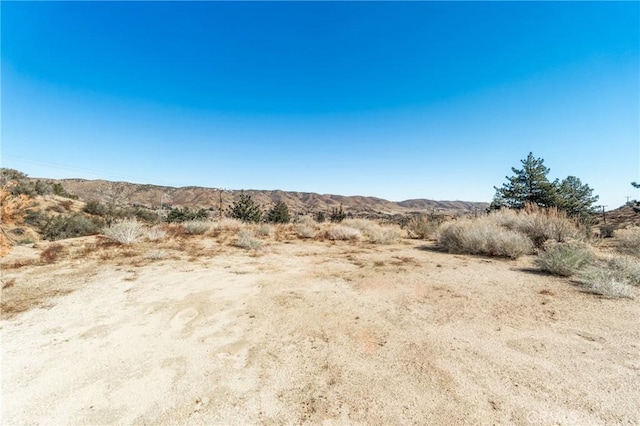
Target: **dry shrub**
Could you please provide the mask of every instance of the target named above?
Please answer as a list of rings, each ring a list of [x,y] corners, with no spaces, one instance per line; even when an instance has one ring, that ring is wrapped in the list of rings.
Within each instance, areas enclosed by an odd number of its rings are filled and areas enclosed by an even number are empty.
[[[439,228],[438,237],[438,244],[449,252],[486,255],[491,256],[508,257],[514,259],[533,251],[532,243],[527,236],[519,232],[505,228],[495,223],[491,217],[484,217],[473,220],[466,219],[445,223]]]
[[[137,241],[144,235],[144,227],[136,220],[122,220],[114,223],[103,230],[103,234],[110,239],[121,244],[131,244]]]
[[[23,223],[26,214],[26,210],[29,206],[31,202],[30,198],[24,194],[16,195],[11,194],[10,189],[16,183],[10,182],[0,188],[0,256],[4,256],[10,251],[13,240],[7,233],[6,229],[8,225],[19,225]]]
[[[174,239],[179,239],[184,237],[185,235],[185,231],[184,227],[180,224],[173,224],[166,226],[166,228],[165,228],[169,238]]]
[[[309,216],[299,216],[295,219],[295,223],[298,224],[306,225],[315,227],[318,223],[313,217]]]
[[[157,251],[151,251],[145,254],[145,259],[150,260],[162,260],[168,258],[168,254],[164,251],[160,250],[155,250]]]
[[[167,237],[167,233],[164,229],[157,227],[153,227],[151,228],[146,230],[146,231],[145,235],[147,240],[152,241],[159,241],[163,240]]]
[[[488,217],[495,221],[495,223],[508,229],[520,232],[528,236],[529,238],[537,248],[541,248],[547,240],[559,242],[564,242],[573,239],[579,239],[581,235],[578,225],[575,221],[567,217],[566,213],[554,207],[550,208],[542,208],[534,204],[527,204],[523,210],[517,210],[503,209],[491,213]]]
[[[316,227],[313,225],[311,225],[303,223],[298,223],[294,225],[294,231],[297,237],[305,239],[314,237],[316,233]]]
[[[234,233],[238,232],[242,229],[245,228],[245,224],[241,221],[237,219],[233,218],[223,218],[213,224],[215,228],[221,231],[230,231]]]
[[[584,287],[585,291],[603,296],[615,298],[634,298],[634,293],[627,278],[616,269],[605,267],[593,267],[581,273],[580,280]]]
[[[426,215],[422,215],[416,216],[410,218],[405,227],[410,238],[419,239],[429,239],[434,235],[438,228],[441,222],[430,218]]]
[[[635,256],[640,257],[640,227],[634,227],[632,228],[624,229],[615,231],[616,243],[616,248],[618,252]]]
[[[395,226],[379,226],[372,229],[366,234],[368,241],[374,244],[391,244],[397,242],[402,236],[402,230]]]
[[[349,226],[343,225],[331,225],[326,231],[326,238],[332,240],[358,240],[363,236],[360,230]]]
[[[621,278],[625,280],[629,285],[640,286],[640,262],[633,258],[624,256],[614,256],[607,261],[609,268],[615,270]]]
[[[577,241],[572,241],[564,243],[550,242],[545,243],[543,251],[536,258],[535,263],[543,270],[556,275],[568,277],[578,273],[594,259],[593,251],[587,244]]]
[[[276,231],[275,227],[271,225],[265,224],[261,224],[257,226],[256,230],[256,234],[261,237],[270,237],[274,235]]]
[[[198,220],[189,220],[191,221],[186,221],[181,224],[186,234],[195,235],[201,235],[207,232],[211,228],[212,224],[210,221]]]
[[[263,246],[263,242],[255,238],[252,233],[248,230],[242,230],[238,233],[238,237],[234,242],[234,246],[249,250],[256,250]]]
[[[368,240],[366,241],[376,244],[390,244],[396,242],[402,235],[402,231],[395,225],[382,226],[372,220],[364,219],[349,219],[342,222],[342,226],[345,226],[359,230],[363,236]]]
[[[56,262],[61,254],[63,253],[65,249],[63,245],[59,244],[50,245],[40,253],[40,260],[44,263],[50,264]]]

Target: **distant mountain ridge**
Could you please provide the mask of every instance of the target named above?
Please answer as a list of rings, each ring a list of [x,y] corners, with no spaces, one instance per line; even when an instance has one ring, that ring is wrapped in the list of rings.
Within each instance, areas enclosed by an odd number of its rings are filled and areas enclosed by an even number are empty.
[[[122,205],[136,205],[156,209],[162,205],[182,208],[219,210],[221,204],[224,209],[238,199],[242,191],[192,186],[182,187],[175,187],[102,180],[70,179],[41,179],[62,184],[67,191],[85,201],[91,200]],[[310,213],[322,211],[326,212],[341,205],[345,211],[364,216],[380,216],[426,212],[453,215],[466,214],[485,210],[490,204],[486,202],[452,201],[437,201],[425,199],[417,199],[395,202],[375,197],[361,196],[348,196],[275,190],[244,190],[244,192],[251,195],[256,203],[267,209],[279,200],[284,201],[293,212]]]

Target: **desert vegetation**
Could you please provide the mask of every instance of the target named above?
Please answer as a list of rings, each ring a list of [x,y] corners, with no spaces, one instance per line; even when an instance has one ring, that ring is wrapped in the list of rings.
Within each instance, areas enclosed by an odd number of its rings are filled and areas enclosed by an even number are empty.
[[[122,410],[87,410],[80,400],[66,400],[65,410],[79,423],[237,423],[239,412],[228,408],[231,402],[244,411],[246,423],[318,423],[341,416],[349,422],[373,423],[416,422],[415,412],[436,424],[465,423],[469,415],[498,424],[525,422],[528,410],[557,403],[557,395],[574,402],[577,395],[590,395],[569,406],[580,423],[622,423],[635,417],[631,395],[621,410],[607,409],[609,392],[595,397],[590,387],[595,377],[615,388],[630,387],[634,357],[629,355],[628,342],[637,340],[637,297],[640,291],[639,228],[617,223],[610,239],[590,232],[588,222],[556,206],[546,207],[533,203],[464,216],[412,215],[403,219],[374,220],[347,214],[342,206],[327,211],[291,214],[286,203],[259,204],[247,192],[227,209],[169,208],[142,216],[133,208],[65,198],[52,193],[29,200],[12,194],[13,200],[25,200],[17,210],[26,223],[15,222],[8,230],[37,234],[31,244],[19,245],[0,262],[3,271],[1,309],[9,350],[27,354],[7,377],[15,389],[32,389],[18,377],[40,375],[53,384],[49,391],[87,386],[77,371],[94,378],[94,366],[68,363],[86,343],[102,348],[105,358],[126,361],[114,368],[108,361],[99,364],[109,372],[108,385],[127,395],[132,376],[146,387],[181,396],[179,408],[154,395]],[[47,423],[37,409],[7,408],[9,420],[27,415],[29,423]],[[43,339],[32,352],[21,350],[25,326]],[[442,395],[459,392],[463,400],[451,406]],[[429,408],[435,399],[447,414],[437,418]],[[515,402],[501,395],[502,389],[527,397]],[[39,370],[51,355],[60,369]],[[409,411],[388,403],[390,397],[408,402]],[[601,370],[585,372],[579,365],[600,364]],[[173,407],[159,415],[155,403]],[[145,350],[126,351],[137,341]],[[286,382],[272,373],[287,370]],[[255,408],[264,398],[274,402]],[[459,416],[459,404],[470,408]],[[460,383],[473,383],[460,393]],[[538,392],[543,385],[553,397]],[[157,377],[174,377],[167,384]]]

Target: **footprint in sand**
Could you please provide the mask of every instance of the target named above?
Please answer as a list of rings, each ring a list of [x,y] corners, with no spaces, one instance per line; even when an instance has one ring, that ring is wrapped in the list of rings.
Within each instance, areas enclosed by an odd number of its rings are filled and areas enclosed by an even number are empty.
[[[171,328],[177,331],[183,330],[186,325],[198,316],[198,311],[194,308],[188,308],[181,311],[173,317],[170,323]]]

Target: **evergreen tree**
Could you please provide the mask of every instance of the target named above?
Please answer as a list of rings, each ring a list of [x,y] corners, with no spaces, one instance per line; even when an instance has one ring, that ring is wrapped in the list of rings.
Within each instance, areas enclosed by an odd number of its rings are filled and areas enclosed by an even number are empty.
[[[233,204],[227,211],[228,216],[234,218],[238,219],[244,222],[260,222],[262,218],[262,213],[259,208],[254,202],[251,196],[242,192],[240,195],[240,199]]]
[[[504,184],[502,188],[493,187],[497,190],[496,196],[498,200],[503,200],[507,207],[520,209],[524,207],[526,203],[532,203],[542,207],[550,207],[556,205],[556,190],[553,184],[547,178],[550,169],[544,166],[544,160],[540,158],[534,158],[533,154],[529,153],[528,157],[521,161],[523,168],[521,169],[511,168],[515,175],[510,177],[507,176],[508,182]]]
[[[562,210],[566,211],[569,215],[578,217],[585,218],[595,213],[593,205],[600,198],[597,196],[593,196],[593,190],[586,184],[582,184],[579,178],[573,176],[569,176],[560,183],[556,180],[554,183],[557,193],[557,207]]]
[[[511,168],[516,175],[507,178],[508,182],[504,184],[502,188],[495,187],[496,193],[489,209],[495,209],[503,207],[522,209],[527,203],[532,203],[542,207],[556,207],[567,212],[571,216],[587,219],[594,211],[593,205],[599,197],[593,195],[593,191],[588,185],[584,184],[576,176],[569,176],[561,181],[549,182],[547,176],[549,169],[544,166],[544,160],[540,158],[534,158],[531,152],[528,157],[521,161],[523,165],[522,169]]]
[[[267,212],[266,221],[274,223],[290,223],[290,215],[288,207],[283,201],[279,201]]]
[[[339,208],[333,208],[329,216],[330,221],[336,223],[342,222],[346,217],[346,215],[344,211],[343,212],[342,203]]]

